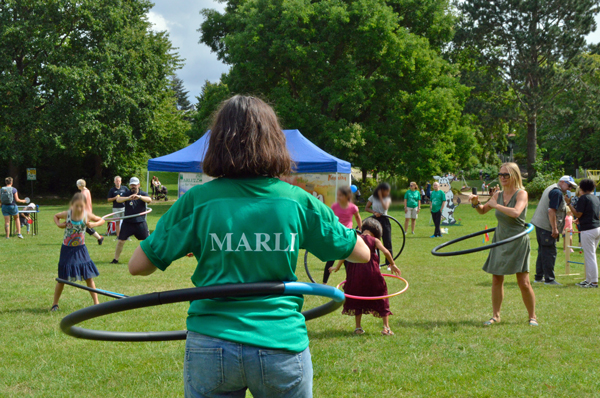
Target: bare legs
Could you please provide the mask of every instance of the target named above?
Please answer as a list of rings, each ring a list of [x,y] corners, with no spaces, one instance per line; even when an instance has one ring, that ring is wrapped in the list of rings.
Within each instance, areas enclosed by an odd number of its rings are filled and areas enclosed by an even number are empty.
[[[62,294],[64,288],[64,284],[62,283],[57,283],[55,287],[55,289],[53,301],[53,306],[58,305],[59,300]],[[94,282],[92,278],[90,278],[85,280],[86,283],[88,287],[95,289],[96,287]],[[90,292],[94,305],[99,304],[98,295],[94,292]]]
[[[53,302],[53,306],[56,305],[58,305],[58,302],[60,298],[64,288],[64,284],[62,283],[57,283],[55,287],[54,297]]]
[[[355,316],[355,327],[358,328],[356,329],[361,328],[361,324],[362,314],[360,314]]]
[[[504,275],[493,275],[492,286],[492,299],[493,313],[493,317],[496,321],[500,321],[500,312],[502,303],[504,296]]]
[[[115,251],[115,255],[114,259],[118,261],[123,249],[125,242],[124,240],[120,240],[120,238],[117,242],[117,243]]]
[[[411,222],[411,231],[413,234],[415,229],[416,223],[416,219],[412,218],[414,219],[405,218],[404,229],[406,232],[407,233],[408,233],[408,229],[409,219]]]
[[[9,238],[10,236],[10,216],[4,216],[5,226],[4,226],[5,228],[6,238]]]
[[[17,235],[21,235],[21,224],[18,215],[17,215],[13,217],[15,222],[16,229]]]
[[[387,335],[391,335],[393,334],[389,326],[389,316],[384,316],[383,318],[382,316],[383,325],[383,329],[382,334]],[[362,327],[361,326],[362,315],[363,314],[355,315],[355,335],[356,334],[363,334]],[[361,330],[362,332],[358,333],[356,332],[357,330]]]
[[[536,319],[535,310],[535,295],[529,280],[529,273],[517,273],[516,275],[518,284],[521,291],[523,301],[526,307],[530,319]],[[504,275],[493,275],[492,286],[492,297],[493,317],[496,321],[500,321],[500,312],[502,303],[504,296]]]
[[[529,319],[536,319],[535,308],[535,295],[530,282],[529,277],[529,273],[516,273],[518,284],[521,291],[523,301],[526,307],[529,314]]]

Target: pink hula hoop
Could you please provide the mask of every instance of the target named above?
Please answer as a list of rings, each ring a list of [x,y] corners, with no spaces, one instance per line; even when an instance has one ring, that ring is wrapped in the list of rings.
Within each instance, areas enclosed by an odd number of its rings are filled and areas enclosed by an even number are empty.
[[[377,300],[389,298],[397,296],[403,293],[408,289],[409,285],[408,281],[403,278],[402,277],[390,274],[381,274],[385,277],[389,277],[397,279],[403,281],[406,285],[401,291],[383,296],[356,296],[344,293],[347,298],[359,300]],[[346,280],[337,285],[338,289],[346,283]]]
[[[118,214],[124,214],[124,211],[121,211],[108,214],[100,218],[110,222],[113,221],[118,221],[130,218],[133,218],[146,215],[152,212],[152,208],[149,208],[144,212],[127,216],[110,218],[110,217],[115,215]]]

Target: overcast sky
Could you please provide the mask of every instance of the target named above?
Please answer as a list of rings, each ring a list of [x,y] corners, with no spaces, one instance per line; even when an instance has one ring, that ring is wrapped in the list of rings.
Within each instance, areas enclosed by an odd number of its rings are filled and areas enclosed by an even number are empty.
[[[199,43],[200,35],[197,31],[203,19],[199,12],[204,8],[216,9],[220,11],[224,10],[224,4],[211,0],[154,0],[155,5],[148,15],[149,21],[154,24],[154,29],[160,31],[168,31],[173,45],[179,48],[178,52],[185,60],[185,66],[176,73],[183,80],[186,88],[190,93],[190,102],[197,103],[195,97],[199,95],[205,80],[217,83],[222,73],[227,72],[228,67],[220,62],[207,46]],[[600,29],[588,36],[588,41],[592,43],[600,43]],[[600,27],[600,16],[595,18]]]

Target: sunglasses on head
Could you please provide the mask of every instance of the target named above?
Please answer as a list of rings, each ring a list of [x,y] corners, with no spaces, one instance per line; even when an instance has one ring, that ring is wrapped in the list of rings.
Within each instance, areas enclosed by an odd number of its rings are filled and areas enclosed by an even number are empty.
[[[505,178],[510,178],[510,174],[508,173],[498,173],[498,177]]]

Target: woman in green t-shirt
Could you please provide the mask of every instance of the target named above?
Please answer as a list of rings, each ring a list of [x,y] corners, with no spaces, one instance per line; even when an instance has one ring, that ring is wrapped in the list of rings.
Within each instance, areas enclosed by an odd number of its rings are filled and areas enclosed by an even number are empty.
[[[366,263],[370,257],[369,248],[355,232],[339,223],[332,210],[309,193],[276,178],[291,173],[292,160],[286,146],[286,138],[271,107],[256,97],[235,96],[225,102],[216,115],[202,167],[204,173],[217,179],[191,189],[177,201],[159,221],[154,232],[136,250],[129,263],[129,270],[134,275],[148,275],[159,269],[164,270],[174,261],[192,252],[199,263],[191,278],[194,286],[202,286],[273,281],[294,281],[299,247],[307,249],[323,261],[346,259],[352,262]],[[188,332],[184,365],[185,396],[189,398],[216,396],[244,397],[248,388],[254,397],[312,397],[312,366],[304,317],[301,313],[304,298],[300,296],[260,296],[228,299],[192,301],[188,312],[187,325]]]
[[[421,196],[416,182],[411,182],[409,190],[405,193],[404,200],[405,220],[404,229],[408,234],[408,227],[409,219],[411,222],[411,233],[414,234],[416,224],[416,220],[420,211],[421,207]]]

